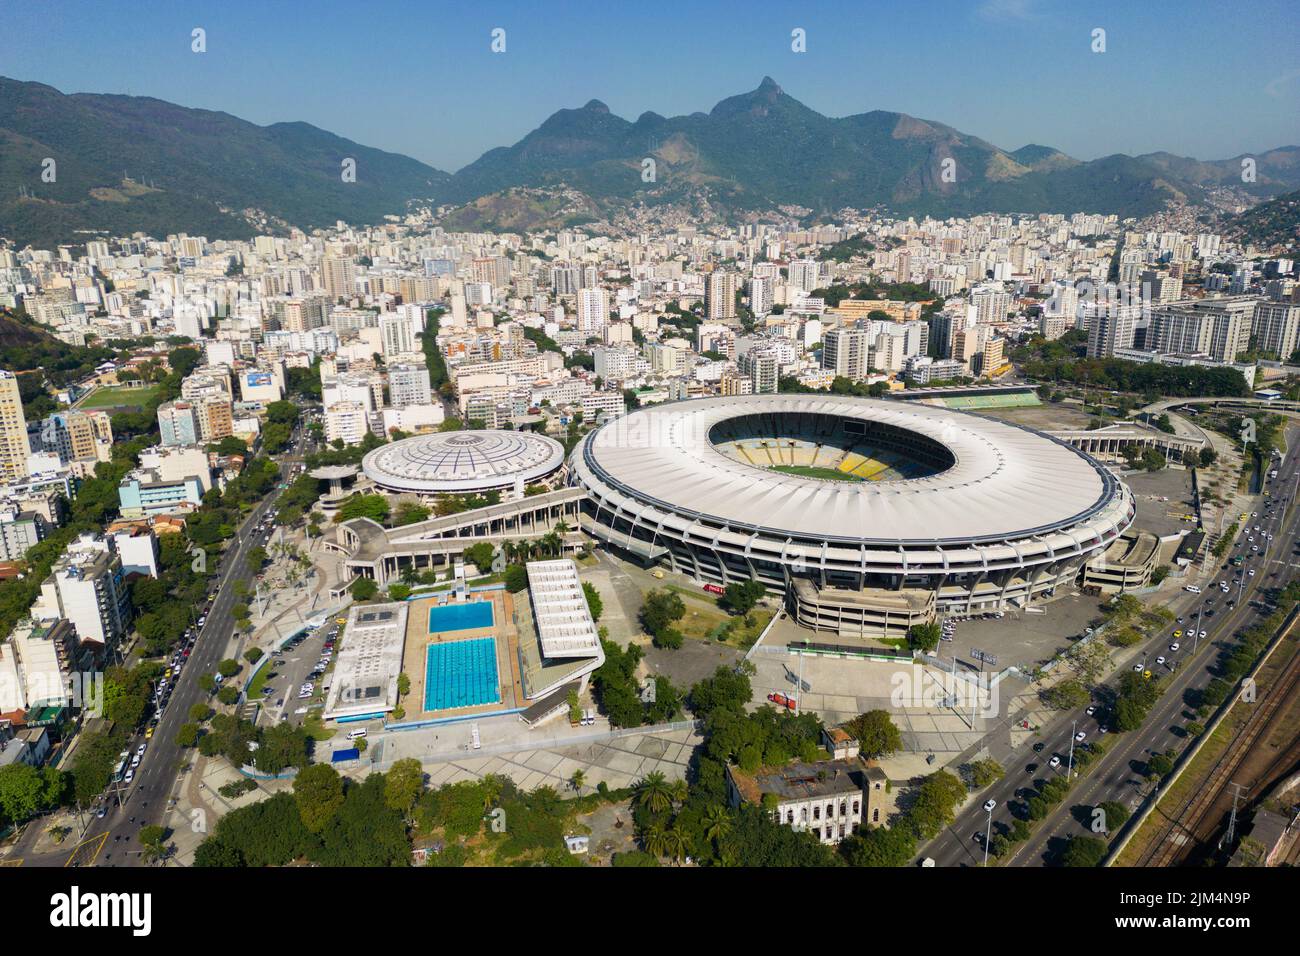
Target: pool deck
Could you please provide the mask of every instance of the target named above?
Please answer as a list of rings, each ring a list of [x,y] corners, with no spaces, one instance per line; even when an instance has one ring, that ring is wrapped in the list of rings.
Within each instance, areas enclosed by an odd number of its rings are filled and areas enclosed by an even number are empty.
[[[410,692],[399,700],[405,711],[404,723],[450,716],[460,717],[496,713],[525,706],[521,677],[519,672],[518,635],[513,623],[514,601],[509,593],[504,590],[474,593],[473,600],[489,600],[493,603],[494,626],[433,633],[428,632],[429,609],[438,603],[438,597],[411,601],[412,606],[408,617],[404,651],[405,672],[410,680]],[[481,705],[436,711],[424,711],[427,649],[430,644],[452,642],[485,637],[495,638],[499,700]]]

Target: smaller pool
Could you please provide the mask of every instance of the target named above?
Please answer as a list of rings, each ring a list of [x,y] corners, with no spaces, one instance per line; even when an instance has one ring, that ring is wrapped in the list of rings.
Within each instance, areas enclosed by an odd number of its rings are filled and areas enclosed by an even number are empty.
[[[494,623],[493,605],[491,601],[477,601],[461,604],[451,604],[431,607],[429,612],[428,630],[430,634],[492,627]]]

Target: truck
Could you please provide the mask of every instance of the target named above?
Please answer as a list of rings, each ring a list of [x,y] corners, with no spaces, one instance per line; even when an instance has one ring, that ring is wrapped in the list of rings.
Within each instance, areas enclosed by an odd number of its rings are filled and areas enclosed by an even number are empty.
[[[725,590],[721,585],[710,583],[703,584],[703,590],[710,593],[719,594],[724,594]]]

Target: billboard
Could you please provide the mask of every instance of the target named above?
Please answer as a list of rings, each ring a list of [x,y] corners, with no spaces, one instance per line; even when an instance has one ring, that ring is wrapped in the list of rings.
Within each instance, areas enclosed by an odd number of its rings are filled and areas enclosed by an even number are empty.
[[[272,382],[272,373],[263,371],[247,372],[245,378],[245,386],[251,388],[271,386]]]

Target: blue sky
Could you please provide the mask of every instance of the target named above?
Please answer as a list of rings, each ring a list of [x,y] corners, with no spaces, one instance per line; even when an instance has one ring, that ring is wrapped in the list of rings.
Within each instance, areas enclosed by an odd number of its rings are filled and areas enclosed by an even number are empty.
[[[445,3],[440,0],[168,0],[4,0],[0,5],[0,75],[46,83],[66,92],[130,93],[228,112],[260,124],[299,119],[371,146],[404,153],[452,172],[492,147],[515,142],[554,111],[598,98],[629,120],[649,109],[667,116],[709,110],[719,99],[754,88],[765,74],[806,105],[832,117],[885,108],[940,121],[1011,150],[1035,141],[1083,158],[1163,149],[1200,158],[1222,158],[1300,142],[1300,24],[1295,0],[1209,3],[1201,0],[1095,0],[1084,5],[1063,0],[900,0],[896,2],[761,0],[734,3],[619,0]],[[206,29],[208,52],[191,53],[191,29]],[[490,31],[506,29],[506,53],[490,52]],[[791,52],[791,30],[806,30],[807,53]],[[1090,51],[1094,28],[1106,30],[1106,53]]]

